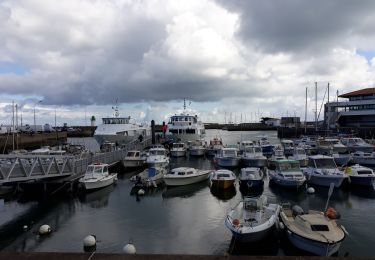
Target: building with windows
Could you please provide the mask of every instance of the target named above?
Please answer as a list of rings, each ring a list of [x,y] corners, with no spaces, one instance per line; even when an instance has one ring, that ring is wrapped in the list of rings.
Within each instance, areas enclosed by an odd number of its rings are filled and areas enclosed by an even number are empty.
[[[337,127],[375,127],[375,88],[367,88],[355,91],[340,95],[339,95],[337,100],[329,103],[325,103],[324,116],[324,120],[326,127],[328,123],[330,129],[333,129]],[[344,101],[341,99],[347,99]]]

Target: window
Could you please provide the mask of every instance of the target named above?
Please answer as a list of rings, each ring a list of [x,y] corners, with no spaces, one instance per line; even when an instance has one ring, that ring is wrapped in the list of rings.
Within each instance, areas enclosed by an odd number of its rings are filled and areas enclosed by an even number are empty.
[[[315,224],[317,225],[311,225],[311,230],[314,231],[329,231],[329,229],[327,225],[321,225]]]
[[[178,172],[178,175],[185,175],[185,172]]]

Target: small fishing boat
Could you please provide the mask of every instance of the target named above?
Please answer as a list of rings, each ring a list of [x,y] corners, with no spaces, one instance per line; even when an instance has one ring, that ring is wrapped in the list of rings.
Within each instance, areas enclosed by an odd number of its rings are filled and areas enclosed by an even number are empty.
[[[224,147],[226,148],[222,148],[217,154],[216,153],[215,160],[219,166],[224,167],[236,167],[238,166],[240,161],[240,157],[238,155],[238,149],[236,148],[232,148]]]
[[[163,183],[163,179],[164,175],[168,173],[168,171],[166,168],[156,167],[151,167],[147,169],[146,169],[140,173],[130,178],[130,181],[134,182],[136,187],[148,188],[157,187]]]
[[[310,156],[307,168],[303,169],[304,175],[306,176],[307,182],[313,184],[323,186],[330,186],[332,182],[335,187],[340,187],[342,183],[347,177],[343,171],[339,170],[333,158],[333,157],[322,155],[317,155],[313,156]]]
[[[243,153],[245,149],[251,147],[255,146],[255,143],[253,141],[243,140],[245,141],[241,141],[239,144],[239,149],[240,153]]]
[[[368,153],[372,153],[374,150],[374,146],[365,142],[362,138],[354,137],[350,137],[348,138],[342,138],[341,141],[344,145],[346,145],[349,152],[355,152],[360,151]]]
[[[182,157],[186,156],[187,147],[186,147],[185,143],[173,143],[170,151],[170,155],[173,157]]]
[[[215,188],[221,189],[225,189],[233,187],[236,179],[236,177],[234,173],[232,171],[224,169],[220,169],[222,170],[215,170],[211,176],[211,186]]]
[[[262,152],[262,150],[260,146],[249,146],[245,147],[241,155],[241,159],[243,163],[245,166],[254,167],[265,167],[267,162],[267,157],[264,156]]]
[[[305,183],[306,179],[304,175],[302,173],[299,162],[295,160],[277,160],[279,161],[275,161],[275,170],[270,170],[269,173],[270,180],[274,182],[274,183],[283,187],[293,188],[297,188],[297,189],[303,185]]]
[[[284,151],[284,155],[288,157],[288,156],[292,156],[294,151],[294,145],[293,141],[284,139],[284,140],[281,141],[281,144]]]
[[[205,155],[206,149],[206,142],[204,140],[200,139],[198,139],[191,143],[189,150],[190,155],[195,156],[201,156]]]
[[[273,153],[271,157],[268,161],[268,166],[270,169],[274,169],[276,166],[276,162],[279,160],[285,160],[287,159],[284,154],[284,151],[282,147],[279,146],[275,148]]]
[[[343,153],[347,152],[347,148],[346,146],[342,144],[340,140],[335,138],[319,138],[317,142],[317,147],[318,153],[325,155],[329,155],[333,153]]]
[[[163,147],[156,147],[154,148],[150,148],[148,154],[148,155],[146,158],[146,163],[148,167],[163,168],[167,167],[169,164],[169,157],[167,156],[167,152],[165,148]]]
[[[366,186],[375,187],[375,175],[374,171],[370,168],[362,166],[358,164],[353,165],[348,167],[345,167],[344,171],[349,177],[349,183],[353,184],[354,185]]]
[[[164,175],[164,181],[167,186],[178,186],[187,185],[207,180],[209,177],[212,171],[210,170],[198,170],[193,168],[187,167],[180,167],[178,168],[172,169],[168,174]]]
[[[219,138],[216,137],[211,140],[210,139],[210,143],[207,149],[207,155],[210,156],[215,156],[222,147],[223,149],[223,145],[222,140],[223,139]]]
[[[275,228],[278,218],[280,207],[278,204],[268,204],[266,196],[263,195],[256,198],[246,197],[232,210],[230,211],[225,220],[225,225],[232,233],[236,240],[244,243],[260,241],[268,237]]]
[[[79,183],[81,183],[86,190],[92,190],[102,188],[110,185],[114,183],[117,179],[117,173],[109,173],[108,168],[109,168],[108,164],[100,163],[95,163],[97,164],[93,164],[89,165],[84,176],[85,177],[83,177],[79,179]]]
[[[259,141],[259,145],[260,145],[262,149],[263,155],[267,156],[267,157],[272,155],[274,152],[274,150],[275,146],[271,144],[266,136],[262,136],[260,140]]]
[[[243,168],[241,169],[241,173],[239,179],[240,189],[245,189],[258,188],[262,188],[264,184],[263,178],[263,174],[260,169],[260,168],[253,167],[249,167],[247,168]]]
[[[123,160],[123,166],[126,168],[136,168],[143,167],[145,164],[145,160],[146,160],[145,156],[140,152],[142,151],[135,150],[131,150],[127,152],[126,155]]]
[[[322,212],[318,211],[310,210],[306,213],[299,207],[293,207],[293,210],[288,207],[283,207],[280,213],[280,218],[286,230],[287,236],[291,243],[298,248],[316,255],[323,256],[330,256],[334,254],[339,250],[341,243],[345,238],[345,232],[342,226],[338,225],[335,219],[331,219]]]
[[[300,147],[296,146],[293,152],[293,155],[290,157],[288,158],[294,160],[299,161],[301,167],[306,167],[308,162],[308,158],[306,152],[306,150],[304,148]]]
[[[361,151],[357,151],[357,152],[351,154],[353,162],[357,164],[365,165],[370,166],[375,166],[375,152],[371,152],[371,153]]]

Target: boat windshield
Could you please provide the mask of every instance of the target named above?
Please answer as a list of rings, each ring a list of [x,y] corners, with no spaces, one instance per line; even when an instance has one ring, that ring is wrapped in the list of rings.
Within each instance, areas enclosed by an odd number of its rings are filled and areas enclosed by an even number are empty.
[[[132,157],[139,156],[139,152],[128,152],[127,156],[130,157]]]
[[[366,144],[366,143],[363,139],[359,138],[353,138],[352,140],[357,144]]]
[[[223,173],[219,173],[218,175],[217,173],[217,178],[228,178],[231,176],[229,174]]]
[[[90,173],[102,173],[103,167],[101,166],[88,166],[87,171],[85,172]]]
[[[236,151],[234,150],[227,150],[222,153],[226,156],[237,156]]]
[[[320,158],[322,159],[317,159],[315,160],[315,164],[316,168],[318,168],[333,169],[337,168],[333,158]]]
[[[165,154],[164,151],[160,150],[152,150],[154,151],[150,151],[150,155],[164,155]]]
[[[285,163],[279,163],[278,165],[278,169],[281,171],[299,171],[300,169],[299,162],[289,162]]]

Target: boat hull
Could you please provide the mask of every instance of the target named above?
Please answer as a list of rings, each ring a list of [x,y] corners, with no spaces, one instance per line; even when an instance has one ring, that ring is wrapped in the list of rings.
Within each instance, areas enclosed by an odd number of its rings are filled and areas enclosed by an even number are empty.
[[[355,164],[365,165],[370,166],[375,166],[375,157],[371,158],[361,157],[353,157],[352,159]]]
[[[264,240],[269,237],[271,236],[271,235],[275,230],[275,224],[273,224],[270,228],[256,232],[248,233],[239,233],[232,229],[230,229],[233,236],[236,240],[242,243],[248,243],[260,241]],[[227,226],[229,229],[228,225]]]
[[[93,190],[103,188],[110,185],[114,183],[114,182],[117,178],[117,174],[112,174],[98,181],[85,181],[82,179],[78,182],[82,183],[85,190]]]
[[[222,189],[227,189],[233,187],[234,185],[235,180],[212,180],[212,186],[213,188]]]
[[[171,150],[170,155],[173,157],[184,157],[186,156],[186,152],[185,150],[181,151],[178,150],[178,151]]]
[[[375,177],[373,176],[349,176],[350,180],[350,183],[354,185],[367,186],[374,186],[375,182]]]
[[[299,188],[304,184],[306,180],[304,179],[286,179],[278,178],[277,175],[274,175],[270,173],[269,175],[271,180],[276,184],[283,187],[288,188]]]
[[[287,234],[288,238],[293,245],[298,248],[316,255],[323,256],[330,256],[334,254],[339,250],[341,243],[341,241],[334,243],[329,244],[316,241],[305,238],[294,233],[289,230],[287,230]]]
[[[328,187],[332,184],[330,183],[334,183],[334,187],[339,188],[344,180],[345,178],[345,176],[330,176],[312,175],[308,175],[307,173],[306,178],[308,183],[320,186],[324,186]]]
[[[239,166],[239,158],[218,158],[217,161],[218,161],[218,165],[222,167],[235,167]]]
[[[189,153],[191,154],[189,155],[196,156],[203,156],[205,153],[205,149],[203,148],[201,149],[190,149]]]
[[[126,168],[134,168],[143,167],[145,163],[145,161],[143,160],[130,160],[124,159],[123,162],[123,166]]]
[[[121,145],[126,144],[137,140],[138,136],[133,136],[115,135],[108,135],[96,134],[95,133],[94,138],[100,145],[106,142],[116,143],[117,145]],[[148,137],[147,135],[146,138]]]
[[[166,176],[164,177],[164,181],[167,186],[180,186],[192,184],[204,181],[208,179],[211,172],[209,170],[207,173],[197,176],[192,177],[180,178],[170,178]]]
[[[258,189],[263,187],[264,185],[264,181],[262,180],[241,180],[239,181],[240,187],[240,189]]]

